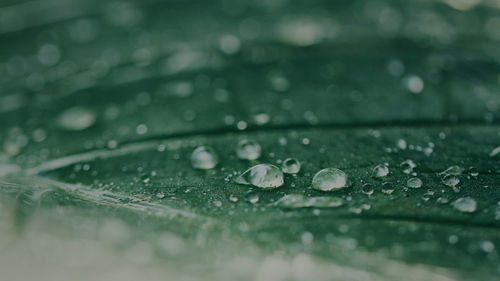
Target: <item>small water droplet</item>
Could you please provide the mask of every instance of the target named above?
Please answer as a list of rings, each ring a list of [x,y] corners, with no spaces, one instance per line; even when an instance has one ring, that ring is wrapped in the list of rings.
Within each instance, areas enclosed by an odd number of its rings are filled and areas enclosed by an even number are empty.
[[[378,178],[387,176],[389,174],[389,170],[387,166],[383,164],[381,164],[376,166],[375,166],[372,173],[374,177],[376,177]]]
[[[73,107],[66,110],[59,114],[57,118],[57,123],[60,128],[65,130],[74,131],[80,131],[86,129],[90,127],[94,124],[96,120],[96,116],[94,112],[90,110],[83,107],[77,107]]]
[[[392,194],[394,191],[394,189],[391,183],[390,182],[386,182],[382,184],[382,192],[385,194]]]
[[[470,176],[475,177],[477,177],[479,174],[478,170],[476,170],[478,169],[474,167],[470,167],[468,171]]]
[[[408,178],[407,185],[410,188],[421,188],[423,184],[422,180],[420,178],[414,177],[409,179]]]
[[[263,125],[267,124],[270,120],[270,116],[268,114],[264,113],[260,113],[253,116],[253,118],[256,124],[259,125]]]
[[[248,125],[247,122],[243,121],[238,121],[240,122],[237,122],[236,126],[238,130],[244,130],[246,129]]]
[[[409,174],[413,172],[414,168],[416,168],[417,165],[412,161],[414,160],[409,159],[404,161],[400,164],[400,166],[405,174]]]
[[[138,135],[142,135],[147,133],[148,129],[148,127],[144,124],[139,124],[136,128],[136,132]]]
[[[284,160],[282,164],[282,170],[284,173],[291,174],[296,174],[300,171],[301,165],[299,161],[297,159],[293,158],[288,158]]]
[[[239,198],[234,195],[230,195],[229,198],[230,201],[233,202],[238,202],[239,200]]]
[[[213,148],[206,146],[198,146],[193,152],[191,156],[191,161],[194,168],[199,169],[209,169],[213,168],[218,164],[219,160],[219,158],[217,154]]]
[[[301,236],[301,240],[304,245],[308,245],[312,243],[314,239],[314,237],[312,233],[310,232],[303,232]]]
[[[323,191],[334,191],[339,190],[347,186],[348,181],[347,180],[347,175],[343,171],[336,168],[326,168],[317,172],[313,178],[312,183],[312,188]]]
[[[424,83],[422,79],[418,76],[414,75],[409,75],[404,79],[404,83],[408,90],[415,94],[421,93],[424,88]]]
[[[261,153],[261,146],[256,141],[244,139],[239,142],[237,146],[236,151],[238,158],[246,160],[254,160],[260,157]]]
[[[493,252],[495,248],[495,246],[493,242],[489,240],[482,240],[480,243],[480,247],[484,252],[489,253]]]
[[[253,194],[248,197],[248,201],[252,204],[256,204],[259,200],[259,196],[255,194]]]
[[[464,212],[471,213],[476,211],[477,205],[476,201],[473,198],[469,197],[462,197],[464,198],[460,198],[451,203],[452,206],[456,209],[462,212]]]
[[[489,156],[492,157],[496,157],[500,152],[500,146],[495,148],[490,152]]]
[[[455,192],[459,192],[461,190],[456,186],[460,183],[460,179],[457,177],[453,175],[447,175],[443,177],[442,182],[444,184],[452,188]]]
[[[405,150],[407,147],[407,142],[403,139],[399,139],[396,143],[397,147],[402,150]]]
[[[368,196],[371,196],[374,192],[373,186],[369,184],[364,184],[362,187],[362,192]]]
[[[284,176],[281,170],[277,167],[273,165],[269,164],[260,164],[252,167],[247,170],[235,179],[235,183],[249,185],[249,184],[266,189],[275,188],[283,185],[284,181]]]

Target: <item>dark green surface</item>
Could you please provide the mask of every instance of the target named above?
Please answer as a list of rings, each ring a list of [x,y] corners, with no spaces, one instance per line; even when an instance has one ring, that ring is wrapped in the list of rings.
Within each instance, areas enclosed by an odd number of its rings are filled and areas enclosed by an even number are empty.
[[[1,2],[0,15],[0,136],[4,152],[0,152],[0,268],[8,280],[65,280],[69,275],[80,280],[194,280],[499,280],[500,217],[499,158],[488,155],[499,144],[500,88],[500,35],[492,25],[500,22],[499,5],[494,1],[482,1],[463,11],[439,1],[258,1],[252,4],[236,1],[134,1],[129,4],[109,4],[98,1],[43,1],[20,3]],[[291,156],[299,159],[303,167],[297,177],[286,175],[284,186],[269,192],[233,183],[234,175],[257,163],[275,164]],[[344,204],[336,209],[281,209],[272,203],[287,194],[342,197]],[[338,192],[324,193],[309,189],[313,174],[325,167],[335,167],[347,172],[353,186]],[[97,119],[92,127],[79,131],[65,131],[56,125],[61,112],[77,105],[93,111]],[[189,155],[198,144],[214,146],[221,159],[216,169],[205,171],[192,169]],[[262,147],[263,157],[251,162],[236,159],[235,146],[243,138],[255,139]],[[455,164],[465,169],[456,192],[442,183],[440,172]],[[399,163],[411,158],[424,187],[417,189],[405,188],[410,175],[404,174]],[[43,65],[36,56],[44,44],[56,45],[62,57],[52,66]],[[449,203],[465,196],[476,199],[478,209],[472,213],[460,212]],[[231,55],[219,46],[222,36],[238,36],[241,46]],[[416,75],[425,83],[421,93],[411,93],[404,81]],[[390,174],[385,179],[373,179],[372,167],[384,163],[389,165]],[[171,86],[180,81],[191,85],[191,95],[178,96]],[[396,60],[404,65],[403,73],[391,73],[387,67]],[[290,35],[300,34],[312,39],[306,47]],[[254,117],[265,112],[270,122],[258,125]],[[237,130],[239,120],[249,123],[245,130]],[[145,134],[135,133],[140,124],[147,126]],[[407,141],[406,150],[396,146],[400,139]],[[383,194],[387,182],[395,192]],[[259,202],[252,204],[248,199],[258,194]],[[470,176],[471,166],[480,175]],[[235,123],[226,123],[229,115]]]

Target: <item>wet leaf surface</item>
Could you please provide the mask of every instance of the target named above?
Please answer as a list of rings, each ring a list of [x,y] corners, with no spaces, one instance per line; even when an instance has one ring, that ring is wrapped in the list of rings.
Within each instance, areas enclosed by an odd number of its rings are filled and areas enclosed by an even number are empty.
[[[498,190],[500,163],[492,151],[499,146],[500,35],[491,26],[500,20],[496,1],[416,1],[408,4],[397,1],[320,1],[315,3],[279,1],[248,3],[241,1],[137,1],[112,3],[46,0],[22,3],[6,2],[0,6],[0,41],[5,43],[0,54],[0,201],[0,270],[8,280],[62,280],[71,275],[76,280],[404,280],[496,280],[499,274],[500,220],[500,194]],[[298,175],[285,174],[283,186],[267,189],[235,183],[236,177],[252,166],[265,163],[279,166],[290,156],[301,162]],[[330,193],[311,189],[311,180],[319,170],[331,167],[343,170],[348,178],[347,187]],[[213,147],[220,160],[214,169],[193,169],[191,154],[199,146]],[[240,140],[255,140],[261,147],[261,156],[254,160],[240,160],[235,150]],[[374,177],[374,167],[384,165],[390,170],[386,176]],[[296,194],[293,204],[279,199]]]

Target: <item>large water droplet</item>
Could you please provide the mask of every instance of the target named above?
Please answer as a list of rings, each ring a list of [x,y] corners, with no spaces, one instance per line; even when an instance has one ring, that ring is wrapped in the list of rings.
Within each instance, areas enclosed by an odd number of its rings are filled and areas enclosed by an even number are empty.
[[[348,181],[347,180],[347,175],[341,170],[334,168],[325,168],[316,173],[312,181],[312,188],[323,191],[334,191],[339,190],[347,186]]]
[[[389,174],[389,170],[387,166],[383,164],[382,164],[375,166],[372,172],[373,176],[378,178],[387,176]]]
[[[302,195],[296,194],[292,194],[290,195],[286,195],[275,202],[274,205],[278,206],[278,207],[291,209],[298,208],[307,208],[311,207],[316,208],[330,208],[339,207],[343,205],[343,199],[336,197],[306,197]]]
[[[416,177],[414,177],[409,179],[408,178],[407,185],[408,187],[413,188],[421,188],[423,184],[422,180]]]
[[[451,166],[445,170],[439,173],[439,174],[444,175],[456,175],[454,176],[461,175],[463,173],[464,169],[456,165],[452,166]]]
[[[452,206],[456,209],[462,212],[464,212],[471,213],[476,211],[477,205],[476,201],[473,198],[469,197],[462,197],[464,198],[460,198],[451,203]]]
[[[191,161],[194,168],[199,169],[209,169],[213,168],[218,164],[219,160],[219,158],[217,154],[213,148],[206,146],[198,146],[193,152],[191,156]]]
[[[95,123],[96,117],[95,113],[88,109],[81,107],[73,107],[64,111],[58,115],[57,120],[57,124],[61,129],[73,131],[78,131],[86,129],[90,127]]]
[[[284,176],[281,170],[277,167],[273,165],[269,164],[260,164],[250,168],[243,173],[235,179],[235,183],[249,185],[249,184],[266,189],[280,187],[284,182]]]
[[[254,160],[260,157],[261,153],[261,147],[257,142],[250,140],[248,140],[244,139],[239,142],[237,146],[236,151],[238,158],[246,160]]]
[[[288,158],[284,160],[282,164],[282,170],[284,173],[291,174],[296,174],[300,171],[301,165],[299,161],[297,159],[293,158]]]

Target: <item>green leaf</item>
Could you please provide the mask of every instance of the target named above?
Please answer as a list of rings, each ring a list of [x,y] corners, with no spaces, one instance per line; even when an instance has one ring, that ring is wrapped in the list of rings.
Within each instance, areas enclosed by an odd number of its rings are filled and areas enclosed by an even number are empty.
[[[0,14],[0,40],[7,43],[0,55],[0,138],[3,148],[0,157],[0,270],[7,280],[41,279],[106,280],[429,280],[496,280],[499,273],[500,223],[500,194],[498,190],[500,163],[492,152],[499,144],[498,105],[500,101],[498,35],[490,25],[497,21],[498,7],[492,2],[473,2],[469,8],[453,1],[380,2],[356,1],[323,1],[312,3],[220,1],[137,1],[108,4],[90,1],[69,1],[79,7],[74,15],[66,2],[48,1],[6,4]],[[267,190],[235,183],[234,178],[252,166],[266,162],[278,166],[290,156],[299,160],[302,167],[297,175],[285,174],[283,186]],[[341,169],[348,175],[349,185],[339,191],[323,192],[310,188],[315,172],[328,167]],[[215,168],[206,170],[193,169],[190,153],[200,145],[213,147],[221,160]],[[238,159],[235,146],[243,139],[255,140],[263,148],[261,157],[252,161]],[[376,165],[387,165],[390,174],[379,178],[373,175]],[[423,186],[412,189],[407,180],[419,178]],[[62,10],[57,15],[45,11],[52,5]],[[416,166],[409,170],[405,165],[410,159]],[[455,173],[443,173],[452,166]]]

